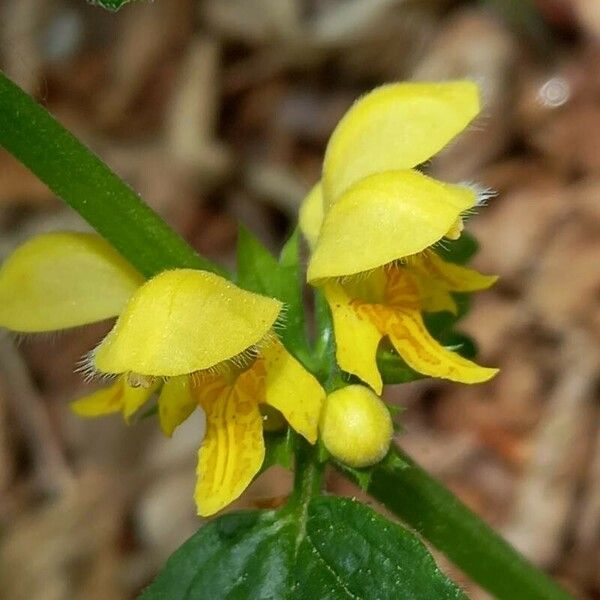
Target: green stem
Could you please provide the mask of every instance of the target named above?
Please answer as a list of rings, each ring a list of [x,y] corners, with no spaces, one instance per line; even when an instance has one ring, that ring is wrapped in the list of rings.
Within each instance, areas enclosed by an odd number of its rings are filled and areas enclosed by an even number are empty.
[[[26,166],[56,194],[75,209],[94,229],[103,236],[144,275],[149,277],[165,269],[183,267],[209,270],[223,274],[221,269],[200,256],[151,209],[144,203],[134,191],[115,174],[93,153],[80,142],[45,110],[0,72],[0,144]]]
[[[374,468],[368,489],[369,493],[441,551],[476,582],[500,600],[573,600],[570,596],[544,573],[529,562],[505,541],[439,482],[422,469],[402,450],[394,448],[396,455],[410,466],[403,468],[394,467],[390,460]],[[342,471],[356,482],[357,474],[351,469],[341,467]]]
[[[297,552],[306,534],[306,525],[308,518],[308,510],[311,499],[320,493],[322,488],[324,466],[317,461],[316,450],[299,436],[295,434],[296,442],[294,480],[294,488],[286,506],[283,508],[283,512],[292,515],[297,525],[295,548]]]
[[[298,509],[302,510],[307,507],[311,498],[320,493],[322,486],[324,465],[320,464],[316,456],[316,449],[298,436],[296,436],[297,440],[296,444],[294,478],[294,489],[289,501],[289,506],[294,509]]]

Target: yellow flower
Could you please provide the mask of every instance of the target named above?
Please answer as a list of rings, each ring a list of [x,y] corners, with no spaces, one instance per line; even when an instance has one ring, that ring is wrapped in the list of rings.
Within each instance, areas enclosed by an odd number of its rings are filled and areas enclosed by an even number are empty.
[[[406,363],[420,373],[467,383],[482,382],[493,376],[497,371],[479,366],[442,347],[426,330],[421,313],[447,310],[456,313],[456,304],[450,292],[471,292],[489,287],[497,279],[442,260],[431,248],[443,238],[458,239],[463,228],[462,215],[478,202],[477,192],[469,187],[438,182],[413,169],[429,159],[464,129],[479,111],[478,89],[473,83],[464,81],[438,84],[407,83],[383,86],[360,99],[341,120],[328,143],[324,161],[322,181],[311,190],[300,209],[300,225],[312,248],[308,271],[308,282],[322,287],[331,309],[334,322],[338,362],[345,371],[355,374],[380,394],[383,382],[376,366],[376,351],[382,338],[387,337]]]
[[[0,268],[0,326],[23,332],[47,331],[80,325],[118,316],[115,326],[88,358],[89,369],[118,377],[113,384],[73,403],[72,408],[78,415],[91,417],[121,411],[127,421],[157,391],[159,416],[162,429],[168,436],[199,404],[206,414],[207,432],[199,452],[198,481],[195,497],[200,515],[211,515],[238,497],[257,474],[264,460],[263,419],[260,408],[261,402],[280,411],[292,427],[312,443],[316,442],[319,415],[325,394],[316,379],[285,349],[271,330],[281,310],[280,301],[250,293],[211,273],[187,269],[168,270],[145,282],[103,239],[91,234],[62,233],[39,236],[19,248]]]

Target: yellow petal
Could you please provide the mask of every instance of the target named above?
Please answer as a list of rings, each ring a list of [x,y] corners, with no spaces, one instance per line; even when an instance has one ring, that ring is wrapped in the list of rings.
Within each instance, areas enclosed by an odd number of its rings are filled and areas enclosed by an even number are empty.
[[[365,273],[360,274],[360,276],[344,278],[342,282],[344,290],[349,298],[356,299],[366,302],[373,303],[380,303],[385,302],[389,278],[388,273],[389,267],[375,269]]]
[[[447,311],[457,316],[458,308],[456,302],[450,293],[443,287],[430,278],[417,277],[416,281],[418,285],[421,298],[421,310],[424,312],[438,312]]]
[[[420,263],[418,258],[405,266],[389,268],[387,272],[388,278],[388,283],[386,291],[386,302],[388,306],[408,307],[427,312],[449,311],[453,314],[457,314],[458,306],[442,281],[428,275],[415,266]]]
[[[418,287],[414,279],[406,268],[401,266],[391,266],[385,269],[386,279],[385,300],[384,304],[390,307],[409,308],[419,310],[421,306],[421,300]]]
[[[322,187],[319,181],[312,189],[303,201],[299,213],[299,225],[302,232],[306,238],[312,249],[316,243],[320,230],[323,219],[323,206]]]
[[[120,377],[117,381],[107,388],[103,388],[91,394],[70,403],[71,410],[80,417],[97,417],[121,411],[123,406],[122,395],[122,381]]]
[[[486,381],[497,373],[498,369],[481,367],[440,345],[428,332],[421,316],[419,290],[414,278],[405,267],[392,267],[387,270],[386,306],[376,304],[370,308],[371,320],[383,335],[387,334],[392,344],[408,365],[420,373],[434,377],[439,377],[466,383],[476,383]]]
[[[131,295],[143,281],[142,277],[105,241],[97,235],[84,233],[51,233],[35,237],[20,247],[5,261],[0,269],[0,326],[22,332],[38,332],[55,330],[77,326],[98,321],[118,315]]]
[[[317,243],[308,267],[308,280],[312,283],[324,278],[348,276],[373,269],[422,251],[442,239],[459,214],[476,203],[476,193],[467,187],[447,184],[432,179],[415,171],[390,171],[366,177],[354,185],[326,213]]]
[[[252,370],[264,370],[266,379],[265,402],[280,411],[292,427],[310,442],[314,444],[317,438],[319,418],[323,402],[325,398],[325,392],[319,383],[284,347],[280,342],[276,341],[267,345],[261,352],[261,359],[257,360]]]
[[[441,283],[448,291],[463,292],[472,292],[486,289],[490,287],[497,281],[498,277],[496,276],[483,275],[475,270],[453,263],[445,261],[438,255],[434,252],[429,252],[417,258],[408,268],[416,271],[419,275],[433,279]]]
[[[160,426],[164,434],[170,437],[178,426],[188,418],[198,405],[198,402],[191,389],[191,381],[189,376],[185,376],[171,377],[166,380],[161,391],[158,402]]]
[[[255,395],[256,389],[253,378],[244,373],[236,381],[234,387],[223,385],[217,398],[209,401],[203,400],[207,426],[206,436],[199,451],[198,474],[195,496],[199,515],[206,516],[214,514],[238,498],[250,483],[262,465],[265,452],[262,429],[262,418]]]
[[[93,361],[96,368],[104,373],[118,373],[130,371],[146,375],[175,376],[209,368],[244,352],[258,342],[269,332],[281,309],[279,301],[242,290],[223,278],[209,272],[186,269],[178,269],[161,273],[144,284],[131,298],[113,329],[95,351]]]
[[[407,83],[387,85],[376,89],[356,102],[339,123],[329,141],[324,161],[323,180],[325,204],[326,208],[340,199],[341,194],[357,181],[374,173],[392,170],[410,169],[432,157],[465,128],[480,110],[478,88],[474,83],[465,81],[442,83]]]
[[[482,367],[441,346],[428,332],[423,322],[420,312],[415,310],[388,309],[380,314],[379,328],[385,330],[393,346],[408,365],[418,372],[433,377],[437,377],[470,384],[483,382],[489,380],[497,373],[498,369]]]
[[[70,404],[71,410],[80,417],[96,417],[118,412],[122,412],[127,422],[128,420],[150,397],[155,390],[155,386],[149,388],[137,387],[133,387],[128,384],[125,377],[120,377],[110,386],[99,390]]]
[[[380,394],[383,386],[381,376],[378,370],[376,360],[377,349],[382,335],[370,320],[369,311],[370,304],[353,303],[352,299],[342,285],[336,282],[328,282],[323,289],[332,314],[334,327],[336,347],[336,358],[339,365],[344,371],[355,375],[365,382]]]

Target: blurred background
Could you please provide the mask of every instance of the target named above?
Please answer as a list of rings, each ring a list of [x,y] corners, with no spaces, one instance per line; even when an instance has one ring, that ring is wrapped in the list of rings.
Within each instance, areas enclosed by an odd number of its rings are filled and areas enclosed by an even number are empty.
[[[479,341],[481,363],[501,367],[501,374],[489,384],[471,387],[425,380],[391,390],[388,397],[406,407],[401,445],[538,565],[552,573],[580,599],[600,598],[600,451],[598,387],[600,320],[600,0],[487,0],[158,0],[131,4],[115,15],[78,0],[0,0],[0,67],[96,151],[203,254],[232,266],[238,220],[243,222],[274,250],[292,228],[303,193],[317,180],[325,142],[339,118],[357,96],[380,83],[406,79],[436,80],[469,77],[481,84],[486,105],[480,119],[429,166],[434,175],[450,181],[474,181],[500,192],[467,226],[483,245],[474,265],[502,277],[494,290],[479,294],[461,328]],[[85,422],[68,413],[67,402],[94,389],[73,372],[77,361],[110,327],[102,324],[57,335],[15,339],[0,335],[0,596],[12,600],[128,600],[147,584],[170,553],[199,526],[192,499],[196,453],[204,429],[200,415],[187,422],[170,441],[162,438],[152,418],[126,428],[118,417]],[[18,163],[0,149],[0,259],[31,235],[47,230],[86,229],[84,224]],[[278,470],[260,479],[249,491],[244,505],[261,505],[286,493],[290,476]],[[444,562],[443,566],[478,600],[488,597]],[[332,474],[329,485],[343,494],[357,492]]]

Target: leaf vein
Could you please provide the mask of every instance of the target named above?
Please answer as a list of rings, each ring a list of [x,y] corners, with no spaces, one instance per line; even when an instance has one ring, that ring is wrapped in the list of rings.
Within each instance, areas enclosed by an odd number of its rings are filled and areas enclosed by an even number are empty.
[[[310,536],[307,532],[305,539],[313,548],[317,557],[326,569],[332,576],[335,582],[338,586],[347,596],[353,600],[366,600],[366,599],[353,593],[343,582],[342,578],[338,574],[332,564],[326,560],[310,537]]]

